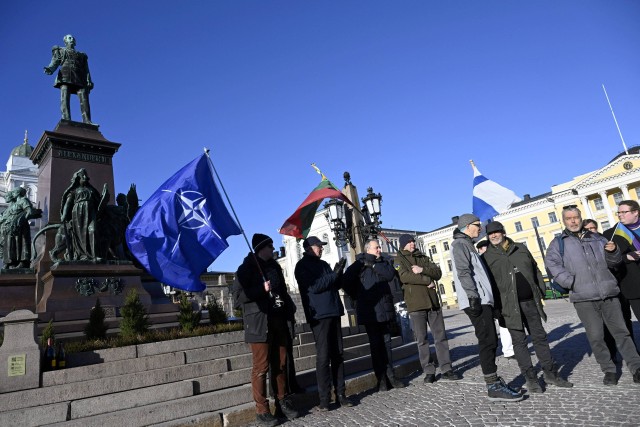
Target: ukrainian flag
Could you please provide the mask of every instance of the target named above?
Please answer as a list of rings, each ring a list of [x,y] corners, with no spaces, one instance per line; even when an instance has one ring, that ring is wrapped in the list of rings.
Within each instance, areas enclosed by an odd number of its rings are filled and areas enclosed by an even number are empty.
[[[640,242],[635,234],[630,230],[622,223],[618,223],[615,230],[614,235],[617,235],[623,238],[631,245],[637,250],[640,250]]]

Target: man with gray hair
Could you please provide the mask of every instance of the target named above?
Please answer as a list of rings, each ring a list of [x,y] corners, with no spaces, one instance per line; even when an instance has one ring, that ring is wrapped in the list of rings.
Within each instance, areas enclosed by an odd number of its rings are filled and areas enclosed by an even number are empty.
[[[480,363],[488,391],[488,399],[494,401],[518,401],[524,397],[518,392],[510,388],[497,373],[497,366],[495,361],[497,345],[497,334],[494,326],[493,311],[494,299],[490,280],[484,264],[476,250],[472,240],[478,237],[482,228],[480,219],[472,214],[464,214],[459,217],[457,227],[454,231],[451,252],[454,280],[462,290],[458,292],[459,307],[468,315],[474,328],[478,340]]]
[[[582,323],[595,358],[604,373],[603,384],[607,386],[617,385],[616,367],[604,339],[604,325],[608,328],[615,340],[618,350],[626,362],[635,382],[640,384],[640,358],[624,321],[618,295],[620,291],[616,279],[609,269],[615,267],[622,262],[622,255],[616,243],[608,240],[600,234],[585,230],[582,223],[581,212],[575,204],[563,208],[562,217],[566,229],[550,243],[545,259],[545,263],[554,281],[569,291],[570,298]]]

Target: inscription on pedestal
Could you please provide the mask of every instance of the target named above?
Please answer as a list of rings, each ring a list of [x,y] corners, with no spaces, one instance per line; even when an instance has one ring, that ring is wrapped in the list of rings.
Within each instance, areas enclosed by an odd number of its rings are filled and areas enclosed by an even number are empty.
[[[105,313],[105,317],[108,318],[115,318],[116,316],[116,308],[115,306],[111,306],[107,305],[102,307]]]

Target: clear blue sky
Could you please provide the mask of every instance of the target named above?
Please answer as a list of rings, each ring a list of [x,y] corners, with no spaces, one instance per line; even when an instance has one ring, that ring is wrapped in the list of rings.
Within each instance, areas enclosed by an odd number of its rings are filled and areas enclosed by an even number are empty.
[[[447,1],[291,1],[37,1],[4,1],[0,6],[1,81],[0,158],[21,141],[28,128],[32,145],[59,121],[59,92],[42,70],[49,62],[51,45],[63,45],[62,37],[69,32],[77,38],[77,49],[88,54],[95,87],[91,94],[92,115],[105,137],[123,145],[114,158],[116,191],[124,192],[133,181],[143,201],[166,179],[208,147],[249,239],[256,232],[270,234],[278,247],[280,238],[276,231],[320,180],[309,164],[313,161],[341,188],[343,171],[348,170],[362,197],[369,185],[383,195],[383,226],[427,231],[447,224],[452,216],[471,210],[472,171],[468,161],[472,157],[483,174],[520,194],[540,194],[576,175],[601,167],[623,149],[600,85],[605,83],[628,146],[640,145],[640,2],[635,0]],[[248,250],[242,237],[231,237],[229,248],[210,268],[234,271]],[[72,98],[72,117],[79,120],[78,101]]]

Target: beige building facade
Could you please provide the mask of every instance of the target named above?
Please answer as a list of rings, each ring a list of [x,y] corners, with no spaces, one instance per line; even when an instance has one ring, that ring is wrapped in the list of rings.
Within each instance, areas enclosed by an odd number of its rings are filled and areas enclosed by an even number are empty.
[[[583,219],[590,218],[598,222],[600,232],[614,226],[617,222],[617,204],[623,200],[640,200],[640,147],[633,147],[628,154],[622,153],[599,169],[576,177],[566,182],[552,187],[551,191],[534,197],[525,194],[524,200],[511,206],[509,210],[495,217],[494,220],[499,221],[504,225],[507,235],[515,241],[526,245],[538,263],[542,272],[546,275],[543,258],[543,254],[554,237],[562,232],[563,227],[561,220],[563,207],[575,205],[581,210]],[[451,307],[457,306],[457,296],[452,270],[450,248],[457,218],[453,217],[451,224],[418,236],[421,244],[441,267],[443,274],[439,287],[443,303]]]

